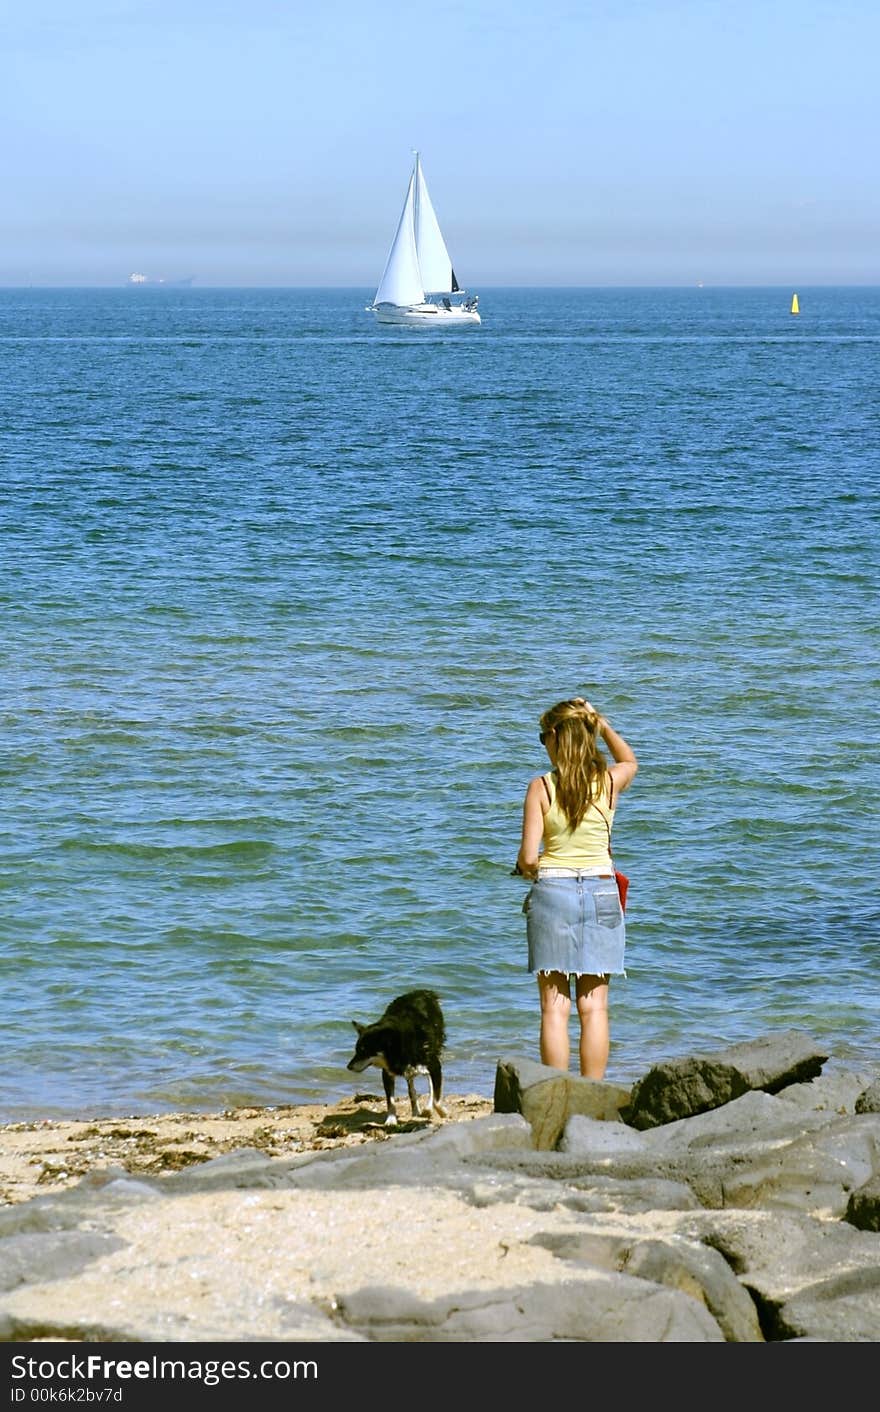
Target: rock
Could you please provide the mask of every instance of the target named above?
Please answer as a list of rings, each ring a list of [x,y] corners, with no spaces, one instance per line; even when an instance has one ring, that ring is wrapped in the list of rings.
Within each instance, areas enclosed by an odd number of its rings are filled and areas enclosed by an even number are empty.
[[[642,1132],[624,1129],[630,1140],[618,1134],[617,1125],[606,1125],[607,1136],[583,1119],[573,1119],[562,1142],[567,1151],[498,1154],[495,1165],[535,1176],[552,1177],[578,1188],[601,1177],[606,1191],[610,1173],[623,1191],[623,1183],[661,1182],[686,1186],[692,1199],[707,1209],[735,1206],[801,1211],[818,1216],[843,1216],[851,1190],[862,1185],[878,1162],[880,1139],[877,1115],[837,1115],[835,1111],[806,1109],[762,1092],[750,1092],[723,1107]]]
[[[795,1029],[765,1036],[751,1043],[733,1045],[714,1054],[676,1059],[656,1065],[633,1086],[630,1101],[621,1111],[623,1121],[641,1130],[695,1115],[725,1105],[753,1088],[773,1094],[789,1084],[802,1082],[818,1075],[828,1056],[808,1037]]]
[[[863,1185],[877,1169],[880,1150],[880,1114],[839,1118],[819,1131],[807,1134],[779,1148],[767,1150],[726,1177],[724,1189],[725,1205],[806,1211],[816,1217],[843,1217],[852,1191]]]
[[[808,1035],[794,1028],[771,1033],[752,1041],[730,1045],[715,1057],[736,1067],[746,1080],[749,1087],[774,1094],[789,1085],[812,1079],[820,1075],[824,1064],[830,1056],[827,1049],[820,1046]]]
[[[843,1219],[859,1230],[875,1232],[880,1232],[880,1176],[873,1176],[850,1194]]]
[[[725,1342],[721,1329],[703,1304],[678,1291],[627,1276],[587,1271],[580,1277],[558,1284],[475,1292],[428,1303],[394,1288],[366,1288],[338,1302],[338,1313],[347,1325],[377,1342],[621,1342]]]
[[[614,1084],[573,1075],[523,1058],[508,1057],[499,1061],[496,1071],[494,1106],[496,1113],[521,1113],[530,1124],[535,1148],[539,1150],[552,1150],[556,1147],[570,1117],[577,1114],[601,1120],[619,1122],[622,1108],[630,1101],[630,1090]]]
[[[194,1166],[188,1167],[166,1179],[168,1185],[181,1189],[202,1190],[212,1186],[226,1187],[239,1184],[246,1186],[250,1184],[255,1173],[266,1169],[272,1160],[256,1148],[240,1148]]]
[[[723,1255],[753,1299],[766,1341],[814,1340],[832,1342],[880,1341],[880,1236],[855,1231],[845,1223],[812,1220],[806,1217],[754,1212],[724,1212],[683,1217],[680,1228],[710,1244]]]
[[[686,1058],[655,1065],[633,1088],[631,1100],[621,1113],[625,1123],[642,1130],[696,1115],[730,1102],[748,1091],[749,1086],[741,1074],[731,1065],[708,1059]]]
[[[621,1234],[596,1232],[582,1237],[535,1237],[563,1260],[626,1273],[681,1291],[702,1303],[717,1322],[728,1342],[764,1342],[755,1305],[722,1256],[710,1247],[689,1241],[680,1236],[636,1240]]]
[[[816,1111],[830,1111],[842,1114],[869,1110],[859,1108],[859,1102],[871,1080],[869,1075],[864,1072],[848,1071],[822,1072],[819,1076],[808,1081],[788,1085],[777,1092],[777,1097],[796,1106]]]
[[[21,1284],[62,1278],[80,1270],[87,1264],[110,1251],[122,1248],[124,1242],[110,1235],[80,1231],[62,1231],[10,1236],[0,1243],[0,1291],[8,1291]]]
[[[574,1113],[567,1121],[557,1149],[572,1156],[592,1158],[598,1160],[610,1160],[624,1155],[645,1154],[649,1147],[647,1139],[638,1132],[619,1122],[611,1123]]]
[[[855,1111],[859,1113],[880,1112],[880,1080],[876,1080],[865,1089],[856,1100]]]

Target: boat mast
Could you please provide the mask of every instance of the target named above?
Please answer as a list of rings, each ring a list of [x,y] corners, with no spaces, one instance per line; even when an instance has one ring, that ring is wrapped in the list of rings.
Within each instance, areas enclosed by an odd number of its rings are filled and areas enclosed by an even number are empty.
[[[417,149],[412,149],[415,159],[413,175],[414,183],[413,229],[416,233],[419,229],[419,214],[421,190],[421,173],[419,153]]]

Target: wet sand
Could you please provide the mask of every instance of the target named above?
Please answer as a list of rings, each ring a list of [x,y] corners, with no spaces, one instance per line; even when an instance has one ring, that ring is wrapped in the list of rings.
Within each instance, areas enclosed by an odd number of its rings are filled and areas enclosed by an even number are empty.
[[[0,1125],[0,1205],[10,1205],[74,1185],[86,1175],[104,1169],[121,1169],[133,1176],[161,1176],[241,1148],[255,1148],[270,1157],[387,1141],[396,1134],[428,1126],[430,1119],[410,1119],[408,1101],[398,1099],[399,1122],[395,1129],[385,1127],[385,1106],[382,1094],[365,1091],[331,1105],[301,1105],[260,1108],[250,1107],[212,1113],[191,1112],[77,1120],[38,1120]],[[449,1122],[481,1118],[493,1111],[493,1100],[480,1095],[448,1095],[443,1099]]]

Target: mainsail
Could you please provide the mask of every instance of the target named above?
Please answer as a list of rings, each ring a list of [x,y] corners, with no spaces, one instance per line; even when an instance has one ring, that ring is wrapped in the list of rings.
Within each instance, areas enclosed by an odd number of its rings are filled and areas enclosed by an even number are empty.
[[[414,213],[416,172],[411,176],[403,209],[391,249],[374,300],[374,304],[386,303],[401,306],[417,305],[424,301],[424,289],[421,280],[415,237],[415,222]]]

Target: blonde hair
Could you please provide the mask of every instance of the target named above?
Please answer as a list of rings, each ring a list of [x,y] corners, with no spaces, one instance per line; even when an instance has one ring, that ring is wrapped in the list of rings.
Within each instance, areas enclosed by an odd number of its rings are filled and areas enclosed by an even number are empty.
[[[579,826],[592,801],[599,799],[606,790],[608,765],[599,743],[601,732],[601,716],[589,709],[582,697],[559,702],[542,714],[539,724],[542,734],[554,733],[556,749],[556,793],[558,802],[572,831]]]

